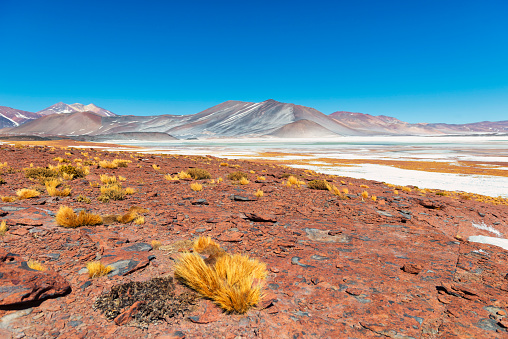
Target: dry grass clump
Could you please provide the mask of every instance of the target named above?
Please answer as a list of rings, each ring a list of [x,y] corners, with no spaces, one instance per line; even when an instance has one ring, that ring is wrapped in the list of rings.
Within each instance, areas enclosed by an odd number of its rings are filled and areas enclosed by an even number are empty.
[[[103,265],[100,261],[92,261],[88,263],[87,263],[86,267],[88,270],[89,278],[91,279],[107,275],[107,274],[113,270],[112,266],[107,266]]]
[[[363,191],[361,194],[362,198],[363,199],[361,200],[366,199],[370,196],[369,195],[367,191]]]
[[[155,165],[157,164],[152,164],[152,168],[156,170],[160,170],[160,166]]]
[[[102,183],[107,184],[113,184],[117,182],[117,180],[116,176],[109,176],[106,174],[102,174],[104,175],[100,175],[100,179]]]
[[[201,191],[203,187],[201,184],[197,183],[192,183],[191,185],[190,183],[190,188],[194,191]]]
[[[242,177],[239,181],[240,184],[242,185],[246,185],[250,183],[248,179],[244,177]]]
[[[228,163],[224,162],[220,163],[220,166],[223,167],[227,167],[230,165]]]
[[[166,174],[164,177],[165,179],[169,181],[173,181],[180,180],[180,177],[179,179],[178,175],[173,176],[175,177],[171,176],[171,174]]]
[[[57,157],[53,158],[54,161],[58,161],[60,163],[66,163],[70,162],[70,160],[62,158],[63,157]]]
[[[33,260],[29,260],[27,263],[28,267],[35,270],[40,271],[45,271],[46,269],[46,267],[41,263],[37,261]]]
[[[263,176],[257,176],[256,180],[260,181],[264,181],[267,179]]]
[[[134,188],[128,187],[126,189],[125,187],[125,192],[127,195],[131,195],[137,192],[136,191]]]
[[[16,200],[16,197],[6,196],[1,196],[1,200],[4,202],[12,202]]]
[[[178,178],[183,180],[184,179],[192,179],[191,175],[184,171],[182,171],[177,174]]]
[[[2,178],[0,176],[0,185],[4,184],[7,182]]]
[[[128,223],[134,220],[134,221],[143,216],[140,214],[148,213],[148,210],[140,207],[138,206],[131,206],[127,212],[123,215],[119,216],[116,217],[116,220],[121,223]],[[144,216],[143,218],[143,224],[144,222]]]
[[[69,206],[62,205],[56,215],[56,221],[58,225],[67,228],[74,228],[82,226],[91,225],[89,226],[101,224],[103,221],[101,216],[88,213],[82,210],[77,214]]]
[[[187,170],[187,172],[192,178],[193,179],[197,180],[206,179],[211,179],[211,174],[206,170],[198,168],[191,168]]]
[[[257,304],[263,296],[263,280],[267,277],[266,265],[254,259],[238,254],[231,255],[223,251],[218,244],[209,238],[198,238],[194,244],[194,253],[184,253],[175,267],[175,276],[204,297],[212,300],[222,308],[229,312],[244,313]],[[209,255],[205,261],[200,255]]]
[[[245,173],[240,171],[236,171],[228,174],[227,177],[230,180],[239,181],[243,178],[248,178],[248,175]]]
[[[377,201],[377,196],[373,195],[371,196],[371,200],[376,201]]]
[[[44,183],[48,180],[55,179],[58,177],[58,172],[54,170],[49,168],[34,167],[32,168],[26,168],[24,169],[25,173],[25,176],[30,179],[34,179],[38,180],[42,183]]]
[[[46,181],[45,186],[47,191],[50,196],[69,196],[71,192],[71,188],[65,188],[60,190],[56,188],[61,185],[61,182],[57,179],[52,179],[48,181]]]
[[[135,223],[133,224],[142,225],[145,223],[145,217],[141,215],[139,216],[133,221]]]
[[[255,193],[254,195],[257,197],[263,197],[264,193],[263,191],[258,189]]]
[[[360,187],[363,188],[369,188],[369,186],[364,184],[361,184]]]
[[[37,197],[40,195],[39,191],[38,191],[34,189],[21,189],[17,191],[16,190],[16,195],[17,195],[19,200],[27,199]]]
[[[132,162],[132,161],[129,160],[115,159],[112,161],[108,161],[106,160],[100,161],[101,160],[97,157],[94,158],[94,159],[99,162],[99,166],[102,168],[115,169],[119,167],[128,167],[128,164]]]
[[[299,188],[306,183],[303,181],[297,180],[299,179],[294,176],[291,175],[286,178],[288,179],[287,182],[285,184],[287,187],[294,187]],[[284,182],[282,183],[284,184]]]
[[[120,175],[118,177],[119,182],[120,181],[125,181],[126,179],[126,178]]]
[[[163,244],[159,241],[157,240],[153,240],[151,241],[151,245],[153,249],[154,250],[158,250],[162,245]]]
[[[312,180],[307,183],[307,187],[311,189],[322,190],[328,190],[328,186],[329,186],[328,182],[325,180]]]
[[[63,165],[58,167],[58,170],[61,175],[65,175],[70,176],[73,178],[83,178],[87,175],[89,174],[89,169],[86,167],[77,167],[70,165]]]
[[[3,236],[9,229],[9,227],[7,225],[5,220],[2,220],[1,224],[0,222],[0,236]]]
[[[86,203],[87,204],[91,203],[91,199],[83,195],[80,195],[74,199],[76,200],[74,201]]]
[[[124,199],[126,194],[125,190],[123,190],[121,184],[119,183],[113,183],[115,184],[110,184],[102,186],[101,186],[100,190],[101,194],[97,199],[102,202],[105,203],[109,202],[111,200],[122,200]]]

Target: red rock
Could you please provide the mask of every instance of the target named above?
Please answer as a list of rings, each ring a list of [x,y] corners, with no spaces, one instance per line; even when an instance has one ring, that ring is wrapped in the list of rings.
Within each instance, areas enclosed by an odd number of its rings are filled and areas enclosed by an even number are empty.
[[[218,240],[228,242],[238,242],[242,241],[244,234],[240,232],[238,232],[234,231],[236,232],[231,232],[223,234],[219,236]]]
[[[56,272],[52,271],[38,271],[30,269],[27,265],[25,261],[21,261],[19,257],[8,255],[4,252],[0,257],[4,257],[0,264],[0,285],[2,288],[0,291],[0,306],[13,306],[24,303],[41,300],[50,297],[56,297],[61,296],[71,291],[70,284]]]
[[[126,324],[132,320],[134,315],[138,312],[139,306],[143,304],[143,302],[141,301],[137,301],[125,310],[114,319],[115,324],[119,326],[125,325]]]
[[[407,273],[414,274],[418,274],[422,271],[423,267],[421,265],[417,264],[410,263],[406,263],[401,269],[405,272]]]
[[[29,233],[29,231],[27,229],[23,228],[19,228],[14,230],[9,230],[9,233],[12,235],[23,236]]]
[[[189,316],[189,320],[194,323],[203,324],[211,323],[216,322],[223,318],[224,314],[222,310],[217,306],[208,300],[204,300],[199,303],[198,309]]]
[[[243,218],[256,222],[276,222],[277,220],[276,216],[272,214],[267,214],[260,212],[254,212],[250,213],[248,212],[244,212],[242,216]]]

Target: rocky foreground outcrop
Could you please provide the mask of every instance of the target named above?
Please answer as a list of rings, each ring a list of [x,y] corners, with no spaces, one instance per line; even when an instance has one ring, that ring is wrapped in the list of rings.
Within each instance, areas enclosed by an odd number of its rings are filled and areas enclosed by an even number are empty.
[[[32,187],[43,190],[37,182],[26,178],[22,168],[58,165],[58,158],[69,160],[64,164],[90,164],[90,173],[86,177],[65,182],[72,190],[71,197],[51,197],[45,192],[34,198],[0,203],[0,217],[9,228],[0,240],[0,337],[11,338],[185,338],[371,338],[380,337],[403,338],[508,338],[508,251],[496,246],[467,242],[468,237],[474,235],[502,237],[508,232],[508,206],[453,198],[406,188],[397,190],[384,183],[318,174],[313,172],[258,163],[205,157],[112,153],[91,149],[54,149],[46,147],[17,147],[0,145],[1,197],[14,196],[17,189]],[[258,307],[242,315],[224,313],[210,301],[197,298],[188,288],[170,278],[180,252],[190,248],[191,240],[199,236],[211,236],[229,253],[244,253],[267,264],[266,295]],[[106,216],[125,213],[132,205],[147,209],[144,223],[121,223],[109,220],[106,224],[69,229],[56,225],[55,215],[61,204]],[[123,186],[134,188],[136,192],[122,200],[101,203],[97,200],[101,173],[124,177]],[[163,282],[171,283],[168,294],[175,293],[159,308],[185,299],[186,306],[157,312],[144,300],[136,300],[137,293],[147,296],[145,288],[155,289]],[[325,179],[345,193],[339,197],[328,191],[283,185],[290,173],[307,183],[315,179]],[[207,169],[215,180],[166,180],[164,174],[175,174],[193,167]],[[90,279],[84,266],[93,259],[114,267],[108,276]],[[108,292],[119,289],[122,283],[134,292],[128,305],[114,309],[115,299]],[[129,166],[109,169],[98,166],[98,160],[131,159]],[[236,171],[245,172],[250,182],[246,185],[227,179],[227,175]],[[28,260],[37,260],[46,267],[45,271],[31,270],[27,265]],[[190,184],[197,182],[203,185],[202,191],[191,191]],[[90,198],[90,203],[75,201],[79,195]],[[97,307],[98,297],[109,309]],[[151,247],[154,240],[160,241],[159,250]],[[263,190],[263,197],[253,195],[258,190]]]

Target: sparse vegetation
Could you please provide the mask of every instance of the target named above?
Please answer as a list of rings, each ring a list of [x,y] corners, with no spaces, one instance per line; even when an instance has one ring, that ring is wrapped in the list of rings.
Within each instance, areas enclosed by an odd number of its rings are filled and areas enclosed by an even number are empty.
[[[99,161],[99,166],[102,168],[115,169],[119,167],[128,167],[128,164],[132,162],[132,161],[129,160],[115,159],[113,161],[109,161],[105,160],[100,161],[100,158],[97,157],[93,158],[97,161]]]
[[[56,188],[61,185],[61,182],[57,179],[52,179],[48,181],[46,181],[45,186],[47,191],[50,196],[69,196],[71,192],[71,188],[65,188],[60,190]]]
[[[107,266],[103,265],[100,261],[90,261],[92,262],[87,263],[86,267],[88,271],[89,277],[91,279],[107,275],[107,274],[113,270],[112,266]]]
[[[209,179],[211,178],[211,174],[206,170],[198,168],[191,168],[187,170],[187,172],[192,178],[193,179],[198,180],[205,179]]]
[[[28,267],[35,270],[41,271],[45,271],[46,269],[46,267],[41,263],[37,261],[33,260],[29,260],[27,263]]]
[[[263,191],[258,189],[255,193],[254,195],[259,198],[259,197],[263,197],[264,193]]]
[[[325,180],[312,180],[307,183],[307,187],[311,189],[322,190],[328,190],[328,186],[329,186],[328,182]]]
[[[32,198],[37,197],[40,195],[40,192],[34,189],[21,189],[17,191],[16,192],[16,196],[17,194],[19,200],[28,199]]]
[[[263,281],[267,276],[266,265],[254,259],[238,254],[230,255],[223,251],[220,246],[208,238],[198,238],[194,246],[195,253],[184,253],[175,267],[175,276],[204,297],[211,299],[222,308],[229,312],[244,313],[259,302],[262,297]],[[202,259],[201,254],[209,256],[206,260]]]
[[[102,202],[105,203],[109,202],[111,200],[122,200],[124,199],[126,194],[125,190],[123,190],[121,184],[119,183],[115,183],[113,184],[109,184],[102,186],[101,186],[100,190],[101,194],[97,199]]]
[[[77,214],[69,206],[61,205],[56,215],[56,223],[60,226],[67,228],[73,228],[90,225],[90,226],[97,225],[102,223],[102,218],[101,216],[88,213],[82,210]]]
[[[230,180],[239,181],[243,178],[247,179],[248,177],[249,176],[245,173],[240,171],[235,171],[237,172],[229,173],[227,177]]]
[[[1,199],[4,202],[12,202],[16,200],[16,197],[6,196],[2,196]]]
[[[153,240],[151,241],[151,245],[153,249],[154,250],[158,250],[162,245],[163,244],[159,241],[157,240]]]
[[[3,236],[9,229],[9,227],[7,225],[5,220],[2,220],[0,224],[0,236]]]
[[[248,179],[244,177],[242,177],[239,181],[240,184],[242,185],[246,185],[250,183]]]
[[[91,199],[83,195],[79,195],[75,200],[78,202],[82,202],[87,204],[91,203]]]
[[[192,183],[191,185],[190,183],[190,188],[194,191],[201,191],[203,187],[201,184],[197,183]]]

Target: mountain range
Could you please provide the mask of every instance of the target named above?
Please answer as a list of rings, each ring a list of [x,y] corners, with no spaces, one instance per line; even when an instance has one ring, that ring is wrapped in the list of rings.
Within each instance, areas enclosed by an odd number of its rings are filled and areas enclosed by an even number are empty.
[[[77,103],[70,105],[61,102],[35,113],[28,112],[0,106],[0,133],[10,135],[69,136],[90,140],[110,140],[114,139],[157,140],[256,137],[265,136],[283,138],[301,138],[373,135],[431,135],[493,133],[508,133],[508,121],[474,123],[470,124],[408,123],[389,116],[374,116],[366,114],[340,111],[327,115],[312,108],[289,103],[283,103],[270,99],[259,103],[236,101],[227,101],[198,113],[189,115],[167,115],[147,116],[117,115],[93,104],[85,105]]]

